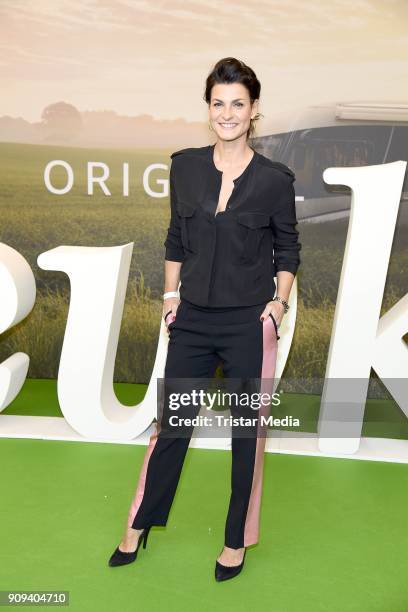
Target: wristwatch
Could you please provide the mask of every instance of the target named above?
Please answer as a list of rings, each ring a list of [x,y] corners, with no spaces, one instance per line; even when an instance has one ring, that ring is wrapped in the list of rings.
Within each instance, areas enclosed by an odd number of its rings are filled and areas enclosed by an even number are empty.
[[[280,302],[284,306],[284,310],[285,314],[286,314],[290,307],[287,301],[282,298],[279,296],[275,296],[272,301],[276,301]]]

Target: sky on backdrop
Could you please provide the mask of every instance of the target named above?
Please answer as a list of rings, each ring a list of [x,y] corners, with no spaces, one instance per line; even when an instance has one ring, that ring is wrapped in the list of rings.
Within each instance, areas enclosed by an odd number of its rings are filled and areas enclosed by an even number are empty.
[[[262,85],[260,110],[266,116],[281,112],[294,112],[301,107],[325,100],[374,100],[408,102],[408,47],[407,43],[408,3],[404,0],[312,0],[258,1],[226,0],[153,1],[139,0],[38,0],[34,3],[24,0],[0,0],[0,71],[1,79],[0,116],[22,117],[30,122],[39,121],[43,107],[63,99],[81,110],[113,110],[122,115],[133,116],[147,113],[159,119],[207,120],[207,107],[202,98],[206,76],[216,61],[225,56],[236,56],[254,69]]]

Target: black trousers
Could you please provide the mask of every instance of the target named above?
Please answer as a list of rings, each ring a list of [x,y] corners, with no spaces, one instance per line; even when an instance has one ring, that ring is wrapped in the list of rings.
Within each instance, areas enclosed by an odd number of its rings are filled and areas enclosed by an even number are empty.
[[[259,318],[266,304],[242,307],[201,307],[182,299],[178,307],[175,320],[169,324],[169,340],[164,379],[199,378],[211,379],[221,361],[225,379],[257,379],[262,382],[258,391],[273,392],[271,381],[275,374],[278,335],[275,321],[271,315],[263,322]],[[167,422],[170,413],[167,395],[163,405],[163,414],[150,438],[134,496],[128,514],[128,526],[138,530],[153,525],[166,525],[190,440],[189,436],[169,437],[160,423]],[[258,542],[265,441],[265,429],[260,430],[259,425],[254,435],[244,437],[231,435],[232,465],[230,502],[226,520],[224,545],[236,549]],[[257,411],[258,416],[269,413],[270,406],[266,406]],[[240,411],[231,405],[231,416]],[[190,411],[189,415],[193,417],[197,414]]]

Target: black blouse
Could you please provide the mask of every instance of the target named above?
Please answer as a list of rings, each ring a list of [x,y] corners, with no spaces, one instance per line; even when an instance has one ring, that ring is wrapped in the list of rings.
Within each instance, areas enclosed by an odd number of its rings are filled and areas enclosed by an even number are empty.
[[[222,181],[222,173],[215,165],[213,159],[214,144],[209,146],[182,149],[171,154],[170,183],[171,218],[165,243],[165,260],[182,262],[180,273],[180,297],[200,306],[247,306],[269,302],[274,297],[276,288],[274,277],[278,271],[289,271],[295,275],[300,263],[299,252],[301,248],[298,238],[294,186],[295,175],[286,165],[270,160],[256,151],[243,173],[234,180],[234,187],[225,210],[215,215]]]

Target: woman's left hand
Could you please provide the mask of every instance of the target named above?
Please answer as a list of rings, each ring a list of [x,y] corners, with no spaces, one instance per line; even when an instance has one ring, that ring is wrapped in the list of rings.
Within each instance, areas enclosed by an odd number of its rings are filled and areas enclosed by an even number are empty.
[[[271,301],[267,303],[263,311],[260,316],[260,320],[264,321],[271,313],[274,318],[278,327],[280,326],[285,310],[283,304],[282,304],[276,300],[275,301]]]

